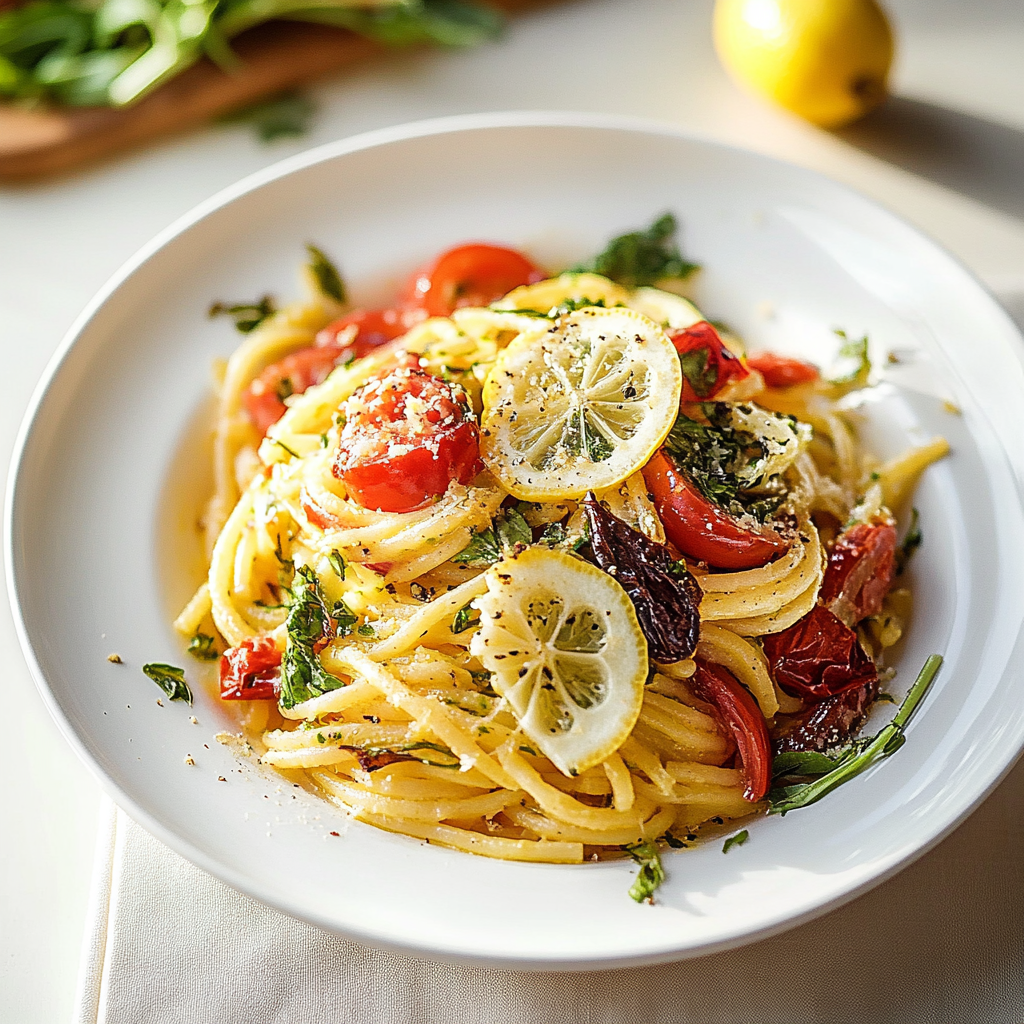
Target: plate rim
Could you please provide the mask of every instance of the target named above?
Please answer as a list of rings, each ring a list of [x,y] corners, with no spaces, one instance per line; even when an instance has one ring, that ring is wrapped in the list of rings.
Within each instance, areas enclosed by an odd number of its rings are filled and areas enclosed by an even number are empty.
[[[556,128],[619,131],[684,140],[762,161],[823,183],[873,207],[889,221],[944,256],[981,293],[1004,320],[1019,356],[1024,358],[1024,336],[990,288],[942,244],[879,201],[816,170],[654,119],[586,112],[525,110],[436,117],[368,131],[314,147],[264,167],[221,189],[174,220],[126,260],[94,295],[66,332],[34,388],[17,432],[6,482],[3,531],[6,584],[16,633],[35,687],[66,741],[89,769],[107,795],[135,821],[184,858],[243,893],[290,916],[375,947],[434,961],[521,970],[551,971],[609,969],[667,963],[728,950],[771,937],[837,909],[902,871],[936,847],[991,795],[1024,753],[1021,744],[981,792],[908,854],[890,855],[890,862],[867,879],[809,909],[697,947],[649,952],[531,959],[512,955],[475,955],[469,950],[442,950],[424,943],[391,940],[371,929],[340,925],[308,908],[294,905],[247,884],[245,876],[209,855],[145,810],[115,783],[76,732],[47,681],[32,644],[19,597],[15,529],[26,451],[43,405],[72,350],[96,316],[121,286],[157,253],[202,220],[251,192],[315,165],[367,150],[424,137],[506,128]]]

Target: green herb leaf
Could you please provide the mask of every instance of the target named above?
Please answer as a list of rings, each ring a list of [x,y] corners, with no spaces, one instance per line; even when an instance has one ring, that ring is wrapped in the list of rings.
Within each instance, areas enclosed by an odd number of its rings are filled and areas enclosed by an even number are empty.
[[[576,272],[593,272],[609,278],[629,288],[655,284],[663,279],[684,279],[699,269],[699,265],[684,260],[674,240],[677,224],[675,217],[669,212],[654,221],[646,230],[624,234],[613,239],[604,250],[592,260],[572,269]]]
[[[905,741],[905,728],[931,685],[942,664],[942,657],[933,653],[926,661],[913,685],[890,724],[886,726],[874,737],[856,741],[835,754],[831,759],[835,765],[812,781],[774,787],[769,794],[769,814],[785,814],[792,810],[812,804],[876,763],[892,755]],[[806,775],[808,766],[822,767],[820,762],[807,761],[799,763],[799,770]]]
[[[142,666],[142,671],[161,688],[171,701],[181,700],[191,705],[193,701],[193,695],[186,681],[183,669],[164,663],[148,663]]]
[[[246,334],[252,332],[277,311],[274,301],[271,296],[265,295],[255,303],[246,303],[228,304],[220,302],[215,302],[209,307],[208,316],[212,318],[221,315],[227,315],[233,319],[235,328],[241,333]]]
[[[848,372],[828,380],[830,395],[835,398],[840,397],[854,390],[868,386],[871,369],[871,364],[868,352],[868,336],[866,335],[859,339],[850,339],[844,330],[836,329],[835,334],[843,341],[838,354],[840,361],[854,363]]]
[[[316,647],[323,640],[348,634],[358,619],[341,601],[329,612],[319,586],[319,582],[313,570],[306,566],[300,566],[296,570],[288,616],[286,621],[287,641],[282,661],[280,705],[287,709],[309,699],[345,685],[342,680],[328,673],[322,666]]]
[[[475,613],[470,604],[465,604],[456,614],[453,620],[452,627],[452,632],[458,634],[479,624],[479,615],[474,617]]]
[[[469,544],[451,559],[458,565],[476,568],[485,568],[497,562],[503,554],[513,554],[517,545],[529,546],[533,541],[532,531],[522,514],[515,507],[499,510],[491,528],[480,531],[473,530]]]
[[[296,91],[287,91],[226,115],[220,119],[223,123],[251,125],[261,142],[270,143],[285,138],[301,137],[309,132],[317,108],[309,97]]]
[[[637,876],[629,890],[630,897],[638,903],[653,902],[653,894],[666,878],[656,845],[652,842],[648,841],[623,848],[640,866]]]
[[[527,546],[533,543],[532,530],[522,514],[516,508],[507,508],[499,515],[496,521],[497,540],[504,552],[513,553],[518,545]]]
[[[372,637],[376,635],[376,631],[374,626],[368,623],[364,623],[358,627],[357,631],[358,635],[365,637]]]
[[[200,632],[195,634],[190,640],[187,649],[190,654],[199,659],[204,660],[216,660],[220,655],[215,645],[215,638]]]
[[[749,839],[749,833],[746,829],[726,839],[723,845],[722,852],[727,854],[733,847],[742,845]]]
[[[717,382],[718,372],[717,366],[711,362],[709,348],[703,347],[688,352],[679,354],[679,360],[683,376],[699,398],[705,398],[713,392]]]
[[[346,290],[340,274],[334,263],[326,256],[324,252],[313,244],[307,243],[306,248],[309,255],[308,267],[320,291],[325,295],[339,303],[346,303]]]
[[[911,520],[905,536],[896,553],[897,575],[902,574],[913,555],[920,546],[923,540],[923,535],[919,525],[919,512],[915,506],[912,510]]]
[[[346,561],[337,549],[333,549],[327,559],[331,567],[340,580],[344,582],[346,575]]]

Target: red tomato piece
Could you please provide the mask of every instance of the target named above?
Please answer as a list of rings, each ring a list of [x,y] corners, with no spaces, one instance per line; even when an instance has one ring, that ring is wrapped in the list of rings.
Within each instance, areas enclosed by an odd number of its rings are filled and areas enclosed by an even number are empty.
[[[338,344],[338,336],[353,325],[358,329],[353,340],[346,346],[356,358],[361,358],[377,347],[407,332],[422,315],[419,311],[396,308],[387,309],[355,310],[328,325],[317,333],[315,344],[321,348]]]
[[[687,328],[668,335],[679,355],[683,378],[681,402],[692,403],[711,399],[731,382],[749,377],[749,371],[741,360],[726,347],[714,327],[706,321],[701,321]]]
[[[763,647],[773,679],[785,692],[811,701],[818,701],[878,680],[876,667],[861,645],[854,631],[823,605],[816,605],[807,615],[785,630],[763,636]]]
[[[302,349],[265,368],[259,376],[253,380],[243,397],[250,419],[262,434],[283,415],[287,408],[283,399],[294,394],[301,394],[310,387],[323,382],[335,367],[349,358],[350,346],[325,345]]]
[[[763,351],[746,356],[747,366],[761,374],[767,387],[781,389],[817,380],[821,374],[815,366],[792,358],[781,356],[771,352]]]
[[[642,471],[668,538],[685,556],[717,568],[737,570],[762,566],[788,549],[789,543],[775,531],[765,526],[758,527],[741,525],[737,519],[704,497],[662,449],[653,456]]]
[[[256,637],[245,640],[240,644],[225,651],[221,658],[219,673],[221,698],[227,700],[277,700],[280,689],[280,667],[282,656],[274,641],[268,637]]]
[[[766,722],[756,701],[728,670],[721,666],[696,659],[696,672],[687,681],[695,696],[714,707],[736,743],[744,777],[744,799],[756,803],[767,794],[771,778],[772,753]]]
[[[895,558],[897,539],[895,523],[890,516],[884,514],[875,517],[870,523],[857,524],[843,532],[835,541],[830,554],[819,598],[846,624],[852,626],[864,618],[878,613],[891,586],[896,567]]]
[[[864,720],[878,693],[878,681],[876,677],[865,684],[848,689],[812,705],[797,714],[780,718],[777,731],[773,734],[775,754],[792,751],[827,751],[848,740]]]
[[[365,507],[390,512],[405,512],[417,509],[444,493],[453,480],[466,485],[480,470],[478,429],[464,391],[422,370],[400,367],[360,388],[345,405],[346,418],[333,471],[344,483],[351,497]]]
[[[410,280],[405,297],[409,304],[423,309],[431,316],[448,316],[457,308],[464,306],[486,306],[518,286],[542,280],[547,276],[520,252],[504,247],[478,243],[459,246],[443,253],[433,262],[415,273]]]

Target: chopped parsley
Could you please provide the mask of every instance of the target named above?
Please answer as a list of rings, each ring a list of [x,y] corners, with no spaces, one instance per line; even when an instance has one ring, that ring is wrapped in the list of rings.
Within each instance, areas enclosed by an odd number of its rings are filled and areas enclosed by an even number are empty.
[[[344,283],[336,266],[325,254],[320,248],[308,242],[306,248],[309,255],[307,266],[320,291],[325,295],[339,303],[346,303],[346,291]]]
[[[219,653],[215,645],[214,637],[198,632],[190,639],[187,650],[190,654],[199,659],[204,660],[215,660],[219,657]]]
[[[591,260],[573,268],[573,272],[593,272],[611,279],[628,288],[651,285],[666,279],[684,279],[699,269],[699,265],[684,259],[675,241],[677,222],[672,213],[666,213],[657,219],[646,229],[621,235],[611,240],[605,249]]]
[[[239,303],[231,304],[220,302],[215,302],[209,307],[208,315],[211,319],[222,314],[233,318],[235,328],[241,333],[246,334],[251,332],[261,325],[265,320],[276,313],[276,306],[271,296],[265,294],[261,299],[251,303]]]
[[[145,675],[155,682],[171,701],[181,700],[191,705],[193,701],[193,695],[186,681],[183,669],[164,663],[147,663],[141,667]]]
[[[485,568],[497,562],[503,554],[513,554],[518,545],[527,546],[533,542],[532,530],[522,514],[515,507],[500,510],[493,523],[491,528],[473,532],[469,544],[451,559],[457,564],[475,568]]]
[[[733,847],[742,845],[749,839],[749,832],[745,829],[726,839],[723,845],[722,852],[727,854]]]
[[[340,580],[344,582],[346,575],[346,561],[337,549],[333,549],[327,559],[331,567]]]
[[[474,609],[472,609],[471,604],[465,604],[456,614],[453,620],[451,629],[454,634],[459,634],[479,624],[479,616],[474,617]]]
[[[666,878],[657,847],[654,842],[647,841],[623,848],[639,866],[638,874],[629,890],[630,897],[638,903],[653,902],[653,894]]]

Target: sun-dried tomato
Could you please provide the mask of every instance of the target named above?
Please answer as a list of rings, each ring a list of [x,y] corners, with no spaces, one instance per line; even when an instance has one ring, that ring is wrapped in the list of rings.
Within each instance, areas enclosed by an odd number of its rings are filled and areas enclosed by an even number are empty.
[[[794,715],[777,717],[773,737],[774,754],[793,751],[827,751],[847,741],[859,728],[878,693],[877,676],[870,681],[813,704]]]
[[[786,693],[813,701],[818,701],[877,679],[876,666],[861,646],[855,632],[824,606],[816,605],[809,614],[785,630],[763,637],[763,647],[773,679]]]
[[[895,522],[887,513],[882,513],[868,523],[859,523],[844,531],[836,540],[831,551],[820,594],[820,600],[848,626],[853,626],[862,619],[878,613],[891,586],[896,567],[895,558],[897,540]]]
[[[699,585],[683,564],[675,561],[666,546],[657,543],[624,523],[602,506],[591,493],[583,501],[588,523],[592,558],[596,565],[614,577],[628,594],[635,608],[638,621],[647,639],[650,659],[663,663],[674,663],[690,656],[696,648],[700,630],[699,607],[702,595]]]

